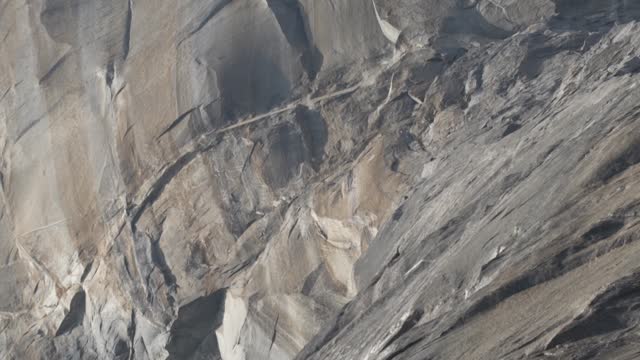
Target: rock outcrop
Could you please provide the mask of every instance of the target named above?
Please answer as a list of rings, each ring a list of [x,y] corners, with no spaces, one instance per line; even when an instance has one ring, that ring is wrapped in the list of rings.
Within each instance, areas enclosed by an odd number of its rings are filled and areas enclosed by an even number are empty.
[[[640,351],[640,161],[640,3],[629,0],[185,0],[0,0],[0,357],[10,359],[378,359],[636,359]]]

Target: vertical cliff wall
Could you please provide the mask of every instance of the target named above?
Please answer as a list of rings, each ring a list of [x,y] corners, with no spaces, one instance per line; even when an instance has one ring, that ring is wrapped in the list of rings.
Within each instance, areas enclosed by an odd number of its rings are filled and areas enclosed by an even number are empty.
[[[638,351],[638,247],[640,115],[640,4],[633,1],[507,0],[185,0],[0,0],[0,357],[11,359],[484,359],[561,358],[636,359]]]

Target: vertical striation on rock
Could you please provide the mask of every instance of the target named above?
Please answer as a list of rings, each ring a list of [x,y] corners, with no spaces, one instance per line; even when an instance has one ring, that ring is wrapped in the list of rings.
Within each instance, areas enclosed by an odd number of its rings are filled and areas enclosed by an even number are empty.
[[[290,359],[636,359],[640,353],[639,321],[640,111],[640,3],[635,1],[513,0],[115,0],[0,0],[0,359],[212,359],[229,360]]]

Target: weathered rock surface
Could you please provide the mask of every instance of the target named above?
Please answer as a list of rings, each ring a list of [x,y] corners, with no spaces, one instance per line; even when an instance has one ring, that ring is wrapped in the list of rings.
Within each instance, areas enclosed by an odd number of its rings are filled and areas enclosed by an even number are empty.
[[[629,0],[185,0],[0,0],[0,357],[8,359],[570,359],[638,359],[640,349],[640,3]]]

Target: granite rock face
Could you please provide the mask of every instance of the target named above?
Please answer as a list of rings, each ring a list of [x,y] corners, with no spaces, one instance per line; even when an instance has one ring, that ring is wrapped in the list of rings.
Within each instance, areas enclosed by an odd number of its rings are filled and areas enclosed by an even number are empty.
[[[0,357],[4,359],[379,359],[638,359],[640,351],[640,5],[632,0],[54,0],[0,0]]]

